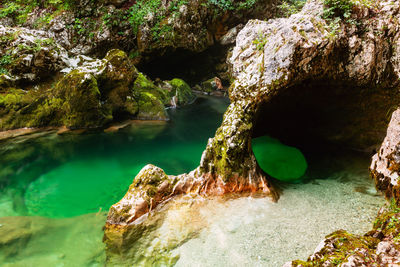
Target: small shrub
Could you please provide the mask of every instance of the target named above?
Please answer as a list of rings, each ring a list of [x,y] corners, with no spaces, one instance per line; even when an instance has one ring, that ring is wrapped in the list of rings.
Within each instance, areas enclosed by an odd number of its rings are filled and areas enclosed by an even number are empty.
[[[302,9],[306,2],[306,0],[284,0],[281,5],[278,6],[280,9],[284,17],[289,17],[289,16],[297,13]]]
[[[343,18],[346,19],[350,18],[354,5],[354,2],[351,0],[324,0],[324,5],[325,7],[323,13],[323,18],[327,19],[331,19],[339,17],[343,19]]]
[[[265,49],[264,48],[267,42],[268,42],[268,38],[264,34],[260,32],[257,38],[257,40],[256,38],[253,42],[254,45],[255,43],[257,50],[261,51]]]

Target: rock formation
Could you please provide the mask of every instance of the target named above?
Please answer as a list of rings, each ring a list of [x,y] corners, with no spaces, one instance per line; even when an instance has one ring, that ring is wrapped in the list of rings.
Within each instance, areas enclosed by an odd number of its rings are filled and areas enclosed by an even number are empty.
[[[388,128],[386,136],[381,147],[373,157],[370,169],[373,178],[378,189],[385,193],[386,198],[392,198],[396,200],[398,205],[400,205],[400,183],[399,174],[400,160],[399,156],[400,150],[400,110],[398,109],[393,112],[391,121]]]
[[[399,5],[396,1],[382,0],[369,6],[364,3],[353,4],[344,17],[343,10],[325,6],[320,0],[309,0],[300,13],[288,17],[266,21],[252,20],[239,32],[230,61],[235,81],[229,90],[231,104],[225,114],[222,125],[217,131],[214,138],[210,139],[202,157],[199,168],[189,174],[171,178],[163,174],[164,179],[151,183],[152,178],[145,179],[145,189],[151,184],[153,196],[147,193],[144,201],[140,186],[132,187],[123,200],[111,208],[106,225],[105,238],[108,249],[107,255],[109,260],[124,255],[124,250],[114,249],[130,232],[141,236],[144,231],[141,225],[147,220],[147,212],[179,198],[176,194],[195,193],[202,195],[222,195],[230,193],[263,193],[277,199],[276,192],[268,178],[259,168],[251,148],[251,138],[271,133],[286,132],[288,140],[312,133],[312,138],[333,142],[345,146],[370,151],[383,139],[388,121],[388,115],[399,102],[399,60],[397,54]],[[397,219],[398,212],[395,208],[380,214],[384,218],[377,223],[374,232],[364,237],[357,237],[344,232],[333,233],[323,244],[325,249],[317,253],[306,262],[293,262],[294,266],[312,266],[317,263],[338,264],[347,261],[346,266],[367,266],[366,258],[379,263],[396,263],[397,248],[387,245],[397,234],[388,233],[387,229],[400,229],[389,222]],[[388,174],[379,169],[380,164],[376,164],[378,187],[386,191],[386,184],[395,174]],[[397,155],[385,148],[377,154],[392,164],[391,172],[396,171],[395,157],[389,159],[387,155]],[[328,255],[343,252],[338,260]],[[298,133],[300,124],[307,133]],[[329,8],[335,12],[330,15],[325,11]],[[389,196],[396,192],[391,187]],[[176,190],[184,185],[185,190]]]

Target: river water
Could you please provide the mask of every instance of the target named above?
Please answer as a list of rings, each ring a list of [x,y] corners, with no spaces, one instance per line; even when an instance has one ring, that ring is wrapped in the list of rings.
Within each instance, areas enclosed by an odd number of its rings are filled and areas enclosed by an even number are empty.
[[[151,163],[163,168],[167,174],[180,174],[196,168],[208,139],[213,136],[222,119],[222,115],[229,103],[225,98],[200,97],[193,105],[169,111],[171,122],[134,122],[115,132],[96,132],[80,134],[65,134],[47,133],[37,134],[34,138],[26,136],[0,142],[0,266],[103,266],[105,259],[104,246],[101,242],[106,213],[110,206],[121,199],[135,176],[144,165]],[[279,203],[273,203],[268,199],[247,197],[228,200],[211,200],[201,211],[207,226],[192,239],[175,249],[174,253],[181,256],[176,265],[181,266],[278,266],[288,260],[297,258],[304,259],[309,255],[324,236],[335,230],[342,228],[358,233],[368,230],[378,209],[383,203],[383,198],[376,193],[368,176],[369,156],[346,151],[320,152],[304,153],[310,164],[303,183],[277,185],[283,192]]]

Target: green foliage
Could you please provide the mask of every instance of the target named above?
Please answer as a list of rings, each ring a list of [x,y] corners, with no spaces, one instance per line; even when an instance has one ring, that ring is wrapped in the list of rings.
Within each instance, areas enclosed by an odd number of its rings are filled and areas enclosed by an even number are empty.
[[[323,18],[326,19],[330,19],[339,18],[344,19],[348,22],[349,19],[353,10],[356,6],[363,6],[368,8],[372,8],[374,6],[374,2],[371,0],[324,0],[324,5]]]
[[[179,8],[183,5],[185,5],[189,2],[186,0],[176,0],[178,1],[173,1],[170,3],[169,10],[171,12],[179,12]]]
[[[324,5],[325,7],[323,13],[323,18],[327,19],[342,18],[346,19],[350,18],[352,10],[354,6],[354,2],[351,0],[324,0]]]
[[[22,6],[17,3],[13,2],[9,2],[11,3],[6,3],[3,8],[0,9],[0,18],[9,17],[13,17],[19,14],[20,10],[22,9]]]
[[[208,0],[208,6],[212,6],[216,7],[225,11],[230,10],[239,10],[248,9],[254,6],[254,4],[258,1],[256,0],[246,0],[242,1],[226,0]]]
[[[284,0],[281,5],[278,6],[283,14],[284,17],[289,17],[290,15],[298,13],[303,7],[305,5],[306,1],[307,0]]]
[[[47,23],[53,18],[53,14],[61,10],[68,10],[75,6],[75,0],[32,0],[28,1],[24,0],[7,0],[2,2],[2,6],[0,3],[0,18],[7,17],[12,18],[15,23],[19,25],[25,23],[30,13],[37,7],[42,8],[46,8],[48,12],[40,16],[34,24],[37,26]]]
[[[161,0],[139,0],[129,9],[129,13],[128,18],[129,21],[132,26],[134,33],[138,33],[139,26],[145,22],[145,17],[151,13],[155,15],[157,10],[160,8],[161,4]]]
[[[393,197],[390,202],[389,209],[392,212],[396,213],[400,213],[400,208],[397,204],[395,199]]]
[[[261,51],[265,49],[264,48],[267,42],[268,42],[268,38],[264,34],[260,32],[257,38],[257,40],[256,38],[253,42],[254,45],[255,43],[257,50]]]
[[[9,74],[9,73],[6,67],[12,63],[13,61],[11,56],[12,55],[6,54],[1,57],[0,58],[0,74]]]

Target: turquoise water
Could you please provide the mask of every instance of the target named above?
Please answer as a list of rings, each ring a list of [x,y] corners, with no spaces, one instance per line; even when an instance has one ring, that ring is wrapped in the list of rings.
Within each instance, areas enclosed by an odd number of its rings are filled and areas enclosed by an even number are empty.
[[[60,136],[54,133],[32,139],[11,140],[0,145],[1,170],[0,177],[1,194],[11,198],[3,200],[9,205],[0,205],[0,216],[25,215],[35,215],[56,218],[70,217],[90,213],[108,210],[110,206],[121,199],[135,176],[145,164],[151,163],[163,168],[167,174],[178,174],[190,171],[198,166],[203,151],[209,138],[213,136],[222,119],[222,115],[228,104],[228,100],[223,98],[209,98],[201,97],[192,105],[178,109],[169,110],[171,122],[140,122],[134,123],[116,132],[107,133],[71,134]]]
[[[108,208],[123,197],[136,174],[144,165],[151,163],[161,167],[169,174],[178,174],[190,171],[197,167],[209,137],[213,137],[228,103],[228,99],[201,97],[193,105],[169,111],[171,122],[135,122],[115,132],[99,132],[58,135],[50,132],[15,138],[11,140],[0,142],[0,266],[105,266],[105,248],[102,242],[104,224]],[[171,252],[180,256],[177,266],[280,266],[287,260],[298,258],[304,259],[310,254],[324,236],[339,228],[346,229],[360,234],[368,230],[378,209],[384,202],[383,198],[376,192],[368,175],[369,156],[346,151],[340,148],[332,151],[324,146],[322,150],[314,152],[303,151],[308,163],[308,169],[301,183],[281,183],[277,185],[283,192],[278,203],[273,203],[267,198],[211,199],[206,201],[204,208],[195,209],[188,202],[192,216],[178,224],[180,218],[175,211],[168,213],[166,223],[148,236],[161,242],[149,242],[156,247],[146,247],[146,254],[150,256],[149,263],[154,255],[166,252],[159,245],[170,239],[181,244]],[[183,205],[182,213],[188,213]],[[200,221],[197,229],[194,221]]]
[[[264,136],[252,139],[252,148],[258,164],[262,170],[274,178],[281,181],[293,182],[300,181],[307,169],[307,162],[304,156],[300,150],[296,148],[282,144],[279,140],[266,136]]]

